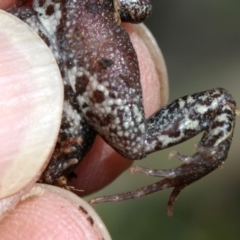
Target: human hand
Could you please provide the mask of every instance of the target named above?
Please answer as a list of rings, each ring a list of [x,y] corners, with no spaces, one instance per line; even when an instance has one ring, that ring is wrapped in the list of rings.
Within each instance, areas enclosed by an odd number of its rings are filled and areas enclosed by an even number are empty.
[[[91,223],[88,227],[81,222],[81,215],[86,218],[87,215],[78,210],[76,203],[69,202],[59,191],[53,193],[50,189],[40,191],[38,187],[36,192],[32,191],[29,197],[20,202],[14,210],[7,214],[0,224],[0,236],[4,236],[3,239],[13,238],[28,239],[44,239],[48,238],[61,239],[65,236],[70,239],[81,239],[88,234],[91,229]],[[11,54],[1,47],[1,66],[0,70],[1,98],[0,102],[1,116],[1,121],[8,125],[9,132],[4,131],[4,125],[1,125],[3,130],[0,135],[4,143],[11,143],[6,146],[20,152],[23,157],[26,153],[26,161],[29,161],[26,149],[21,149],[21,142],[11,136],[20,136],[16,133],[15,122],[10,122],[9,119],[15,120],[29,113],[29,111],[37,112],[43,109],[51,108],[52,104],[47,102],[40,106],[36,104],[35,108],[23,108],[23,104],[18,105],[24,97],[24,103],[29,103],[32,96],[41,96],[42,89],[35,88],[25,89],[24,83],[34,82],[34,78],[30,75],[26,77],[25,72],[32,68],[25,61],[26,57],[34,60],[36,53],[32,53],[32,57],[29,56],[30,52],[18,56],[19,52],[15,49],[21,49],[21,45],[15,46],[9,45],[4,47],[14,50]],[[131,164],[131,161],[125,159],[119,155],[102,141],[98,139],[88,155],[79,166],[76,170],[78,177],[73,184],[76,189],[84,189],[84,193],[89,193],[102,187],[111,181]],[[166,81],[166,71],[164,63],[156,63],[162,68],[158,73],[154,64],[140,37],[136,35],[136,31],[130,30],[139,59],[144,93],[144,103],[147,117],[165,103],[160,96],[160,89],[163,88],[163,94],[167,89],[167,84],[160,85],[159,81],[159,77],[162,73],[162,81]],[[1,157],[2,162],[1,187],[5,182],[5,176],[10,176],[15,179],[17,173],[9,172],[9,164],[15,164],[15,155],[8,148],[8,152],[3,150],[7,148],[2,147],[2,151]],[[20,88],[16,88],[16,84],[12,79],[16,73],[16,69],[14,65],[16,58],[24,62],[22,72],[18,74],[20,79],[23,72]],[[43,169],[38,166],[38,169],[28,169],[23,165],[21,172],[23,176],[31,172],[36,172],[29,183],[25,191],[28,191],[36,180]],[[29,118],[26,118],[24,123],[17,128],[22,133],[28,132],[29,128]],[[54,130],[59,123],[61,114],[56,113],[57,120],[47,120],[54,125],[49,125],[49,129]],[[18,201],[6,199],[1,207],[12,206]],[[40,126],[36,126],[38,133],[46,132],[46,126]],[[11,39],[3,35],[2,42],[11,43]],[[38,152],[45,151],[45,145],[38,145]],[[6,104],[11,102],[13,107],[6,112]],[[62,88],[55,85],[54,92]],[[34,138],[30,137],[31,141],[39,137],[38,135]],[[46,139],[42,142],[46,143],[50,139]],[[36,153],[37,160],[41,157]],[[45,163],[48,159],[45,153]],[[13,92],[15,101],[12,102]],[[54,142],[56,136],[51,139]],[[59,103],[59,98],[57,97],[57,103]],[[4,85],[8,90],[4,90]],[[162,96],[166,100],[166,96]]]

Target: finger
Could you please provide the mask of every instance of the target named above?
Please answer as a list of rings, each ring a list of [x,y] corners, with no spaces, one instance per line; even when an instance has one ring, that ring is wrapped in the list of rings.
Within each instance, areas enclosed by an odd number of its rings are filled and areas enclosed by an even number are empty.
[[[32,189],[18,205],[16,209],[8,214],[0,224],[0,233],[1,239],[23,239],[27,240],[56,239],[54,240],[67,239],[75,240],[82,239],[96,240],[103,239],[111,239],[104,225],[92,208],[72,193],[66,190],[58,192],[59,187],[54,189],[50,186],[45,189],[40,185]]]
[[[13,194],[21,190],[28,185],[36,181],[39,177],[50,156],[56,140],[61,119],[63,95],[62,82],[58,67],[52,54],[40,38],[28,26],[12,16],[1,11],[0,22],[0,49],[1,53],[0,58],[0,122],[1,126],[0,131],[0,144],[1,148],[0,157],[0,198]]]
[[[166,104],[168,96],[168,90],[167,73],[165,63],[161,53],[154,39],[149,31],[143,26],[124,24],[124,26],[129,34],[137,54],[139,62],[144,101],[144,105],[146,117],[148,117],[162,106]],[[78,177],[72,182],[76,189],[83,189],[84,193],[78,193],[79,195],[84,194],[88,194],[97,190],[105,186],[111,182],[132,164],[132,161],[123,157],[117,153],[98,136],[93,147],[75,171]]]

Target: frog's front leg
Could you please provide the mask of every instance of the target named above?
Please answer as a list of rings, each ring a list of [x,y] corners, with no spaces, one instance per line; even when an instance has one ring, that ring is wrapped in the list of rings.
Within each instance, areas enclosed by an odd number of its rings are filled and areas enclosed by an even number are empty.
[[[157,112],[146,120],[146,133],[144,143],[144,148],[146,154],[177,144],[190,138],[203,131],[203,136],[197,148],[197,152],[191,157],[184,156],[176,152],[170,154],[183,162],[183,164],[175,169],[165,170],[155,170],[138,167],[133,167],[130,172],[140,172],[149,175],[163,178],[163,180],[146,187],[130,192],[91,200],[91,204],[102,202],[119,201],[141,197],[163,189],[174,187],[168,203],[168,214],[172,215],[174,201],[182,189],[188,185],[198,180],[222,165],[227,157],[231,143],[234,129],[236,112],[236,105],[234,100],[230,94],[224,89],[219,88],[183,97],[174,101],[170,104]]]

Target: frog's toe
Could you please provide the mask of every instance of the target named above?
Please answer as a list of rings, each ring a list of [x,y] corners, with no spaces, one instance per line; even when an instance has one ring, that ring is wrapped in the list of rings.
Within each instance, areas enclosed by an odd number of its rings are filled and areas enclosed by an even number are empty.
[[[169,159],[175,158],[181,161],[181,162],[188,163],[192,161],[192,157],[187,156],[180,153],[176,151],[173,151],[169,153]]]

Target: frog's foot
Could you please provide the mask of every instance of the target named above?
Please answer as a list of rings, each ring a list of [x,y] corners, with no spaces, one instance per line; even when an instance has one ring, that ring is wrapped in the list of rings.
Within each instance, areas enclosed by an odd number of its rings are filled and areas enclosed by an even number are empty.
[[[83,139],[78,137],[71,137],[63,141],[59,135],[59,139],[56,145],[55,150],[47,167],[44,172],[43,172],[40,180],[38,181],[40,182],[48,184],[60,186],[60,187],[67,186],[67,184],[65,184],[63,179],[66,177],[67,181],[72,178],[68,177],[75,167],[79,162],[79,156],[81,152],[83,141]]]
[[[229,147],[231,141],[228,140],[216,147],[212,148],[200,146],[197,147],[198,152],[191,156],[185,156],[177,152],[170,153],[170,157],[175,157],[180,160],[183,164],[177,168],[166,170],[162,170],[150,169],[138,166],[135,166],[130,169],[131,173],[139,172],[149,176],[159,177],[164,178],[158,182],[142,188],[133,191],[115,195],[97,198],[90,201],[90,204],[94,204],[102,202],[114,202],[121,201],[129,199],[139,198],[161,190],[174,187],[174,189],[170,196],[168,203],[168,214],[170,217],[173,213],[173,206],[176,199],[182,189],[194,182],[200,179],[217,168],[221,166],[224,162],[226,156],[224,153],[222,156],[221,152]]]
[[[55,185],[59,187],[63,188],[70,191],[79,192],[84,192],[84,190],[78,189],[77,189],[74,187],[70,185],[69,184],[67,177],[63,176],[60,176],[59,178],[55,180]]]

